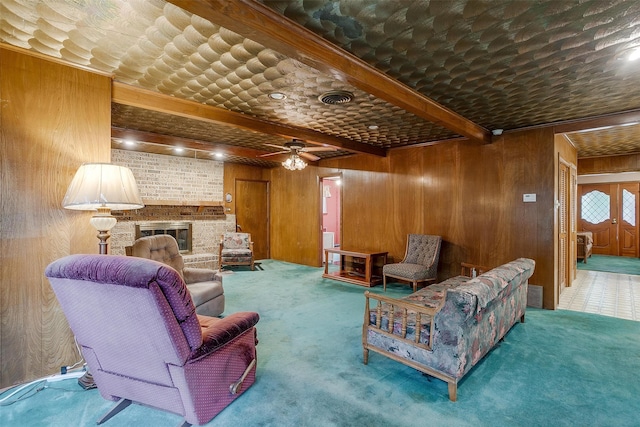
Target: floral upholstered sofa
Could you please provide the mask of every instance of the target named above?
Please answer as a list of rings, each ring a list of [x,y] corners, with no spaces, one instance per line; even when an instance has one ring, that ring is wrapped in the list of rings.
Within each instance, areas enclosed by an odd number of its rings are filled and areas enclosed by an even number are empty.
[[[447,382],[450,401],[457,401],[457,384],[468,371],[481,360],[510,329],[519,320],[523,323],[526,308],[528,280],[534,272],[535,261],[525,258],[521,258],[490,270],[476,277],[457,276],[440,283],[428,286],[401,299],[397,299],[365,292],[366,299],[362,341],[364,350],[364,364],[368,363],[369,349]]]

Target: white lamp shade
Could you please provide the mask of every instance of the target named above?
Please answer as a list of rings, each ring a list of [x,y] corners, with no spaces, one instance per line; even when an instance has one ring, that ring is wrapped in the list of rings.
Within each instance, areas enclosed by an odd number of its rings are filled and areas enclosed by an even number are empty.
[[[64,208],[76,210],[95,210],[100,207],[107,207],[113,210],[126,210],[142,208],[144,205],[138,191],[135,179],[130,169],[126,167],[105,163],[86,163],[80,166],[73,179],[62,202]]]

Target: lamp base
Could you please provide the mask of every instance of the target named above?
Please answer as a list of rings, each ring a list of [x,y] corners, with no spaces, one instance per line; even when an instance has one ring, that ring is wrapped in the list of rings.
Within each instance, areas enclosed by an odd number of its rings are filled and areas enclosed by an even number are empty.
[[[97,238],[100,240],[99,245],[99,254],[108,254],[108,245],[107,241],[110,237],[109,230],[114,227],[117,221],[110,213],[110,209],[106,207],[99,207],[95,215],[91,218],[90,222],[98,232]]]
[[[100,241],[99,244],[99,254],[107,254],[108,252],[108,245],[107,240],[109,239],[110,235],[108,231],[106,230],[98,230],[98,234],[97,236]]]

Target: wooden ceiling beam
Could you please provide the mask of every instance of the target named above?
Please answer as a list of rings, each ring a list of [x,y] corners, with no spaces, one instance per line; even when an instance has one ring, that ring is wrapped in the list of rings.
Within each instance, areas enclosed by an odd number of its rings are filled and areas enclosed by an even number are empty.
[[[554,133],[568,133],[580,131],[589,131],[598,130],[607,127],[623,126],[634,125],[640,123],[640,110],[632,110],[623,112],[604,115],[593,117],[589,117],[550,124],[554,129]]]
[[[258,158],[262,155],[271,153],[271,152],[225,144],[215,143],[204,141],[149,132],[112,126],[111,131],[111,137],[115,139],[129,140],[173,147],[180,147],[194,150],[212,152],[220,152],[227,155],[250,158]],[[264,159],[270,161],[272,159]]]
[[[483,143],[490,143],[492,136],[488,130],[480,126],[378,70],[354,55],[338,47],[266,6],[254,0],[202,0],[198,1],[186,0],[167,0],[172,4],[285,55],[337,78],[426,120],[433,122],[458,134]]]
[[[349,151],[386,157],[386,149],[356,142],[304,128],[279,124],[221,108],[182,99],[135,87],[114,81],[112,87],[112,101],[116,103],[188,118],[241,128],[250,131],[279,136],[288,139],[296,138],[308,143],[322,146],[326,145]]]

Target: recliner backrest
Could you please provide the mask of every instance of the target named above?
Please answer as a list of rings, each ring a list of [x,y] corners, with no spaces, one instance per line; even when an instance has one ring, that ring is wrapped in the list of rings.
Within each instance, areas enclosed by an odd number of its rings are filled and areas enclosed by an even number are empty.
[[[183,278],[184,261],[182,256],[179,251],[179,247],[177,242],[173,236],[162,234],[157,235],[142,237],[136,240],[133,245],[131,255],[137,257],[149,259],[161,262],[174,268]]]
[[[105,373],[154,382],[158,384],[171,384],[172,380],[166,368],[167,362],[180,367],[203,342],[200,326],[191,297],[183,281],[175,270],[161,263],[141,258],[110,255],[70,255],[54,262],[47,267],[45,274],[49,279],[59,302],[92,370],[99,369]]]

